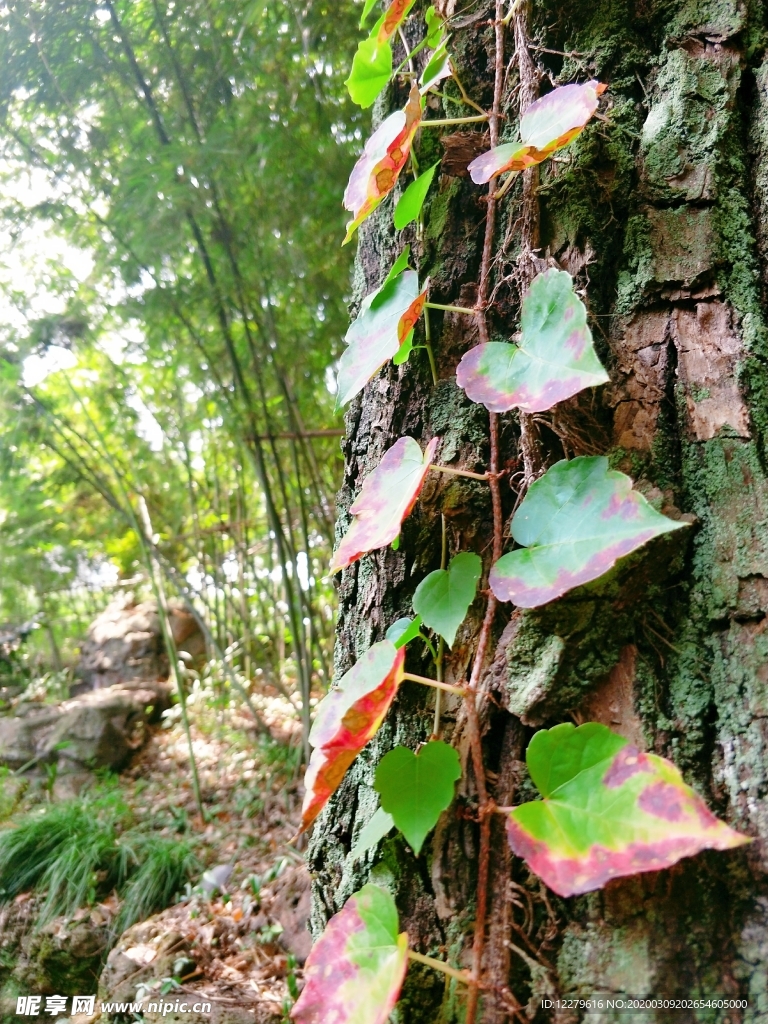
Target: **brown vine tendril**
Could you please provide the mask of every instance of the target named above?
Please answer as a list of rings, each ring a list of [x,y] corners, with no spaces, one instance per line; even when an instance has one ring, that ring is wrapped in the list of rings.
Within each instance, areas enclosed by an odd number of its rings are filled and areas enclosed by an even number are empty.
[[[481,988],[483,959],[487,919],[491,826],[493,802],[488,793],[483,758],[482,743],[476,698],[497,606],[496,598],[490,593],[480,632],[467,694],[465,698],[470,748],[479,802],[480,842],[478,863],[477,902],[473,945],[472,978],[467,1001],[466,1024],[475,1024]],[[481,343],[488,343],[487,310],[497,207],[495,196],[497,179],[493,178],[489,183],[485,232],[476,305],[477,321]],[[490,452],[489,483],[491,491],[493,516],[493,563],[501,556],[503,524],[499,483],[498,416],[489,412]],[[491,147],[498,145],[499,123],[504,76],[504,45],[503,0],[495,0],[495,72],[493,106],[489,122]]]

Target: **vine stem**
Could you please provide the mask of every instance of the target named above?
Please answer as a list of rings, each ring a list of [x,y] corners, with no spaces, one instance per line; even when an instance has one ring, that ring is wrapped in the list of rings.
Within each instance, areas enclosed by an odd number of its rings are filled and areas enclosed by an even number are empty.
[[[476,309],[465,307],[429,302],[425,303],[425,308],[452,312],[474,316],[478,315]]]
[[[467,972],[452,967],[444,962],[423,954],[408,949],[408,958],[414,961],[432,968],[458,980],[465,984],[469,984],[471,979]]]
[[[488,597],[487,607],[480,631],[466,699],[468,734],[479,803],[480,839],[478,866],[476,909],[472,961],[472,976],[467,1003],[466,1024],[476,1024],[482,975],[487,920],[491,827],[494,804],[488,793],[483,757],[482,742],[476,697],[484,666],[485,657],[495,617],[497,603],[492,592]],[[493,177],[489,183],[485,232],[476,305],[475,309],[481,343],[489,342],[487,311],[496,217],[496,195],[497,178]],[[489,412],[490,452],[489,483],[491,490],[493,517],[493,563],[501,556],[503,523],[499,483],[498,416]],[[504,47],[503,0],[495,0],[495,71],[493,105],[489,123],[491,148],[498,144],[500,114],[504,76]]]
[[[480,115],[457,118],[421,120],[420,125],[421,128],[430,127],[444,127],[456,125],[488,121],[493,115],[484,114]]]
[[[490,480],[489,473],[480,474],[469,471],[460,470],[449,467],[431,465],[430,470],[450,475],[469,478],[470,479],[486,482]]]
[[[453,685],[419,675],[408,673],[404,673],[402,679],[412,681],[427,686],[466,697],[467,693],[467,688]]]

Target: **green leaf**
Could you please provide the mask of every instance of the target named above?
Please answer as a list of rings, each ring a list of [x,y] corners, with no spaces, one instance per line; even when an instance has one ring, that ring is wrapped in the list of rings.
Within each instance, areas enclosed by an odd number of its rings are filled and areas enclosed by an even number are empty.
[[[427,47],[433,50],[441,44],[445,22],[436,10],[434,6],[430,6],[425,13],[425,18],[427,29]]]
[[[361,831],[356,842],[349,855],[353,861],[361,858],[364,853],[375,846],[396,826],[392,816],[379,807]]]
[[[450,806],[454,796],[454,783],[462,775],[457,751],[442,741],[430,741],[416,755],[407,747],[398,747],[388,753],[380,762],[376,771],[374,787],[380,794],[382,808],[393,816],[394,821],[416,854],[420,853],[425,838],[438,821],[440,814]]]
[[[404,932],[398,935],[398,914],[392,895],[372,884],[368,884],[350,898],[340,912],[332,917],[307,959],[304,973],[305,985],[291,1012],[291,1018],[299,1024],[317,1024],[322,1021],[332,1021],[336,1024],[385,1024],[396,1002],[406,973],[408,961],[408,935]]]
[[[431,57],[420,79],[420,90],[423,94],[444,79],[450,77],[452,73],[450,62],[450,56],[447,49],[447,39],[439,47]]]
[[[417,587],[413,600],[413,608],[422,618],[424,624],[433,629],[452,647],[459,627],[464,619],[476,593],[477,584],[482,571],[482,561],[477,554],[470,552],[461,552],[452,559],[447,570],[440,569],[432,572]]]
[[[520,342],[516,345],[500,342],[490,342],[476,346],[464,355],[457,369],[457,382],[471,400],[485,405],[490,411],[499,412],[519,408],[528,413],[544,411],[585,389],[605,383],[609,378],[596,355],[584,305],[574,291],[572,277],[566,272],[552,268],[537,276],[523,298]]]
[[[600,723],[585,723],[577,728],[569,722],[535,733],[526,755],[529,771],[544,799],[526,803],[509,812],[508,837],[512,850],[559,895],[568,896],[601,888],[612,878],[665,868],[706,848],[725,850],[751,841],[715,818],[701,798],[684,782],[677,767],[662,757],[643,753]]]
[[[410,244],[407,244],[396,260],[389,272],[380,290],[375,294],[370,303],[371,309],[375,309],[385,301],[387,297],[387,287],[408,268],[410,257]]]
[[[489,583],[494,594],[500,601],[511,601],[520,607],[537,607],[605,574],[617,561],[657,536],[684,527],[687,523],[670,520],[652,508],[642,495],[633,490],[631,478],[610,468],[606,457],[579,457],[570,461],[560,461],[533,483],[512,520],[511,535],[523,548],[504,555],[492,568]]]
[[[393,59],[391,46],[388,41],[381,42],[373,35],[367,39],[361,41],[353,60],[351,71],[346,83],[350,96],[354,102],[364,109],[372,105],[388,83],[392,75]]]
[[[398,350],[393,357],[392,361],[394,365],[400,365],[408,361],[413,349],[414,330],[412,329],[400,346]]]
[[[398,201],[394,215],[394,225],[397,230],[402,230],[409,224],[417,220],[420,214],[434,176],[440,162],[438,161],[410,184]]]
[[[378,0],[365,0],[365,4],[363,10],[360,21],[359,26],[362,29],[376,4]]]
[[[421,617],[417,615],[415,618],[405,617],[399,619],[389,627],[386,633],[386,639],[393,643],[397,650],[420,635]]]

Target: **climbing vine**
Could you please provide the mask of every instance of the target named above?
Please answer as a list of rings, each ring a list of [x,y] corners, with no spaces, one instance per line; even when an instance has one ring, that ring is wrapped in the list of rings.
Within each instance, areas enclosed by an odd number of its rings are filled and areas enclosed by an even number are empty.
[[[412,145],[418,130],[487,121],[491,147],[467,165],[473,183],[488,186],[483,251],[474,307],[429,302],[429,280],[420,282],[406,245],[380,288],[365,298],[348,332],[338,371],[338,407],[351,401],[389,359],[402,364],[423,348],[438,384],[428,322],[430,308],[474,318],[480,342],[464,354],[456,369],[456,384],[488,410],[490,459],[484,474],[438,464],[441,438],[433,437],[424,450],[412,437],[399,438],[365,480],[350,510],[353,519],[334,556],[330,571],[342,571],[368,552],[396,543],[430,471],[470,477],[490,487],[494,535],[484,609],[469,678],[455,686],[443,680],[443,660],[477,595],[484,570],[480,553],[458,550],[449,560],[444,525],[441,566],[419,583],[413,598],[413,616],[392,623],[384,639],[365,652],[320,704],[309,740],[314,750],[306,773],[302,831],[310,826],[340,784],[348,768],[379,728],[405,679],[435,689],[434,734],[417,751],[398,746],[379,761],[373,783],[381,802],[352,852],[357,857],[397,827],[418,857],[428,834],[451,803],[461,770],[458,753],[441,738],[441,694],[448,691],[464,700],[480,832],[472,967],[464,971],[410,949],[390,893],[372,883],[355,893],[329,923],[307,962],[306,985],[291,1014],[299,1024],[332,1020],[348,1024],[384,1024],[397,1001],[410,958],[467,985],[466,1022],[475,1024],[481,992],[494,982],[482,974],[487,911],[491,820],[503,814],[510,848],[555,892],[566,897],[600,888],[613,878],[664,868],[705,848],[724,850],[749,841],[715,818],[669,760],[642,752],[600,723],[563,724],[537,732],[527,747],[526,762],[541,799],[500,808],[488,793],[477,704],[499,601],[535,609],[604,574],[620,559],[661,535],[687,526],[654,510],[625,474],[610,469],[607,457],[583,456],[545,466],[533,416],[609,379],[593,345],[586,308],[569,273],[553,267],[537,274],[531,254],[537,247],[536,168],[572,142],[596,114],[607,85],[594,81],[559,86],[537,99],[531,74],[525,3],[496,0],[494,97],[491,111],[482,110],[465,94],[449,53],[450,25],[430,6],[423,38],[395,68],[392,44],[415,0],[393,0],[358,47],[347,86],[354,101],[367,108],[397,74],[411,82],[406,107],[388,116],[368,140],[350,178],[343,202],[350,215],[345,244],[392,190],[407,166],[414,176],[393,211],[396,231],[423,220],[423,207],[438,165],[420,174]],[[491,341],[487,324],[498,204],[521,172],[524,176],[521,277],[524,285],[518,333],[509,341]],[[505,549],[499,469],[499,414],[514,410],[519,417],[525,478]],[[518,57],[521,113],[516,138],[500,143],[505,34],[511,25]],[[428,98],[450,76],[471,114],[455,119],[428,118]],[[406,645],[422,641],[433,655],[434,679],[405,671]],[[414,57],[425,48],[432,52],[420,77],[414,71]],[[424,345],[414,345],[415,327],[425,317]],[[362,27],[376,2],[365,0]]]

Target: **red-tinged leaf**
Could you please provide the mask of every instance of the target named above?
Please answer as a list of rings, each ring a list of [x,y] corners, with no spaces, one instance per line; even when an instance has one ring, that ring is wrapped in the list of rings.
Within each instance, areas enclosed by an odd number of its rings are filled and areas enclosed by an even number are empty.
[[[416,0],[393,0],[389,8],[382,17],[374,30],[376,34],[377,40],[381,43],[388,41],[395,33],[407,16],[414,4]]]
[[[426,286],[420,294],[417,272],[407,270],[365,299],[359,316],[351,326],[346,336],[347,346],[339,361],[338,378],[337,408],[343,407],[358,394],[384,363],[394,357],[422,314],[427,295]]]
[[[472,179],[477,184],[482,184],[505,171],[520,171],[549,157],[557,150],[567,145],[582,131],[597,109],[599,97],[608,87],[594,80],[580,85],[573,84],[557,88],[532,104],[520,120],[519,141],[500,146],[479,157],[468,166]]]
[[[431,439],[423,456],[420,446],[412,437],[402,437],[385,454],[379,466],[364,480],[361,492],[350,508],[354,519],[334,556],[330,572],[334,573],[344,568],[366,553],[392,543],[399,534],[402,523],[412,509],[435,454],[439,438]]]
[[[457,369],[457,382],[472,401],[483,404],[492,412],[503,412],[517,407],[528,413],[544,411],[585,389],[605,383],[609,379],[594,350],[585,307],[573,290],[573,280],[567,272],[550,269],[535,278],[522,301],[521,339],[518,345],[494,342],[479,345],[465,354]]]
[[[610,468],[606,457],[579,457],[570,461],[560,461],[533,483],[514,516],[511,527],[512,537],[524,547],[502,556],[491,570],[489,582],[494,595],[501,601],[510,601],[521,607],[537,607],[557,598],[575,587],[599,578],[620,559],[657,536],[684,527],[686,523],[673,521],[659,513],[633,488],[631,478]]]
[[[300,832],[304,832],[315,819],[341,782],[347,770],[359,753],[378,730],[402,681],[405,653],[405,647],[398,649],[390,640],[384,640],[369,649],[319,704],[309,740],[314,749],[304,779],[305,791]]]
[[[408,957],[408,933],[398,933],[398,913],[392,897],[376,885],[369,884],[349,898],[343,909],[331,919],[310,953],[304,970],[305,986],[291,1013],[292,1019],[299,1024],[385,1024],[397,1001],[407,969]]]
[[[676,765],[657,755],[643,753],[600,723],[586,723],[578,727],[568,722],[534,734],[526,756],[530,773],[544,799],[523,804],[509,813],[508,838],[513,851],[560,896],[571,896],[600,888],[613,878],[659,870],[706,849],[726,850],[751,842],[715,817],[698,794],[686,785]]]
[[[344,245],[348,242],[360,224],[372,213],[394,186],[407,160],[413,138],[421,122],[421,98],[418,87],[414,83],[405,110],[395,112],[386,119],[367,142],[363,154],[353,169],[344,197],[344,207],[353,214],[353,220],[348,223]]]
[[[485,184],[493,178],[507,171],[521,171],[540,162],[532,148],[519,142],[500,145],[476,158],[467,166],[474,184]]]

